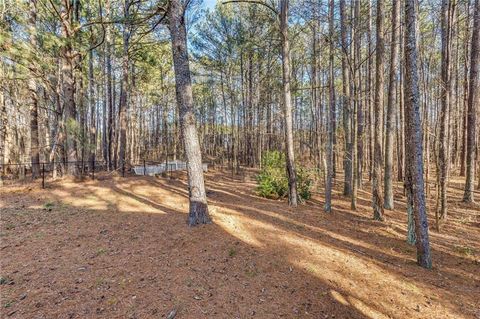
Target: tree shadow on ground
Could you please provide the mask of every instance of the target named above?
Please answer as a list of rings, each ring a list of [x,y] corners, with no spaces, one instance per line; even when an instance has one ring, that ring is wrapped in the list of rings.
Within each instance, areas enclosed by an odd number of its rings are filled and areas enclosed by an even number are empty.
[[[185,318],[280,318],[310,317],[315,318],[386,318],[390,317],[435,318],[474,317],[478,302],[473,298],[478,288],[469,276],[476,276],[473,268],[464,265],[472,260],[434,249],[436,268],[430,272],[414,265],[414,249],[404,243],[395,227],[401,228],[400,214],[392,213],[388,226],[368,219],[368,212],[352,212],[345,208],[344,199],[337,196],[334,201],[337,207],[332,215],[324,215],[318,202],[291,209],[285,202],[260,199],[252,193],[251,183],[240,183],[220,175],[207,174],[207,186],[211,213],[216,224],[194,228],[186,227],[188,205],[184,179],[170,180],[145,177],[66,185],[60,183],[47,193],[39,192],[37,203],[27,199],[21,214],[16,213],[19,203],[7,203],[2,219],[2,236],[5,240],[2,270],[17,280],[10,290],[1,287],[4,297],[17,300],[10,309],[22,317],[41,314],[65,316],[71,313],[78,317],[124,318],[126,314],[143,318],[160,317],[175,307]],[[34,292],[31,297],[19,300],[22,291],[31,288],[33,282]],[[47,198],[56,204],[51,213],[42,206]],[[452,276],[454,262],[460,262],[461,277]],[[15,225],[14,229],[5,230],[7,224]]]

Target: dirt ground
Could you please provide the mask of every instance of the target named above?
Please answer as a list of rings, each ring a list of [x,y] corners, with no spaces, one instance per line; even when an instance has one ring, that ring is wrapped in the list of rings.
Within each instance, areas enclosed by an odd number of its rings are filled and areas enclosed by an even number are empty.
[[[332,214],[323,213],[323,198],[319,195],[296,209],[290,208],[285,201],[268,200],[255,196],[253,176],[234,178],[217,170],[206,174],[209,205],[214,224],[193,228],[186,226],[187,202],[185,176],[180,175],[173,179],[152,177],[110,177],[104,174],[96,181],[49,181],[44,191],[35,183],[0,188],[1,234],[0,288],[1,300],[0,317],[5,318],[458,318],[480,318],[480,206],[460,204],[462,191],[454,189],[450,191],[448,221],[438,234],[433,228],[433,209],[430,209],[431,241],[434,269],[426,270],[415,265],[415,249],[405,242],[406,223],[405,200],[397,184],[394,211],[386,211],[387,221],[383,223],[371,220],[370,193],[359,191],[359,210],[351,212],[349,199],[341,197],[339,182],[334,197]]]

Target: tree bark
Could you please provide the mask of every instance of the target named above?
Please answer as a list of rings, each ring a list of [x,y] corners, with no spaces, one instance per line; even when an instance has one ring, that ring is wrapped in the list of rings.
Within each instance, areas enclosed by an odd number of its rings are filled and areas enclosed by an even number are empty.
[[[360,71],[358,67],[360,58],[359,54],[360,32],[360,0],[356,0],[352,3],[354,14],[354,24],[351,37],[353,38],[354,46],[354,50],[352,50],[353,58],[353,93],[354,98],[353,105],[353,113],[351,117],[351,121],[352,125],[351,129],[352,141],[352,186],[351,209],[356,210],[357,190],[358,192],[359,182],[362,178],[360,175],[358,155],[358,112],[360,96],[359,88],[360,86]]]
[[[353,145],[351,139],[351,113],[350,90],[350,80],[347,62],[348,54],[347,31],[346,23],[345,0],[340,0],[340,13],[341,35],[342,57],[342,81],[343,95],[342,99],[343,115],[343,123],[345,139],[344,172],[344,185],[343,196],[351,196],[352,192],[352,151]]]
[[[32,178],[34,179],[40,176],[40,163],[39,140],[38,117],[38,107],[37,84],[35,80],[35,75],[32,75],[28,82],[28,87],[31,99],[30,106],[30,153],[32,168]],[[37,0],[31,0],[29,6],[30,6],[29,15],[29,25],[30,31],[29,33],[30,43],[32,50],[36,50],[37,46],[36,32],[37,6]]]
[[[334,47],[333,43],[334,25],[334,0],[330,0],[329,3],[329,99],[330,105],[328,113],[327,125],[328,129],[327,156],[327,172],[325,190],[325,204],[324,208],[325,212],[331,212],[331,204],[332,188],[334,172],[334,163],[333,156],[334,138],[335,106],[334,70]]]
[[[281,46],[282,66],[283,88],[283,96],[286,137],[286,146],[287,168],[289,191],[289,205],[295,207],[297,206],[297,186],[295,165],[294,150],[293,128],[292,109],[290,82],[291,82],[290,57],[290,48],[288,34],[288,12],[289,0],[280,0],[280,26]]]
[[[107,141],[106,149],[107,157],[106,155],[108,170],[113,169],[113,153],[114,131],[114,123],[113,119],[114,109],[114,98],[113,93],[114,89],[112,86],[112,68],[111,51],[112,43],[111,37],[110,26],[107,25],[105,32],[105,50],[106,76],[106,102],[107,114],[104,114],[107,120],[106,127],[106,131],[103,133],[106,134],[106,143]],[[111,18],[110,4],[110,0],[105,0],[105,6],[107,20]]]
[[[6,166],[3,164],[6,164],[8,160],[8,147],[7,138],[8,130],[7,132],[8,119],[5,100],[5,95],[3,90],[0,90],[0,166],[1,164],[0,171],[0,186],[3,186],[3,176],[6,172]],[[4,77],[4,69],[2,65],[0,68],[0,76]]]
[[[442,17],[441,21],[442,25],[441,38],[442,42],[441,57],[441,101],[440,124],[439,148],[437,174],[438,184],[438,195],[437,199],[438,203],[438,212],[441,218],[446,218],[447,214],[447,203],[446,192],[448,172],[449,162],[449,149],[448,142],[449,138],[448,133],[450,107],[451,85],[451,30],[452,26],[451,15],[451,2],[447,0],[442,0]]]
[[[382,137],[383,101],[383,96],[384,76],[383,72],[384,56],[384,40],[383,36],[384,20],[383,16],[384,6],[383,0],[377,0],[377,19],[376,23],[377,27],[376,60],[376,74],[375,91],[374,114],[375,120],[374,143],[374,163],[372,181],[372,204],[374,213],[373,216],[374,219],[383,221],[384,217],[381,188],[380,184],[382,172]]]
[[[77,113],[75,99],[75,87],[76,89],[74,69],[77,57],[72,45],[72,40],[74,36],[72,28],[72,14],[68,11],[72,10],[68,1],[64,0],[62,9],[63,17],[64,17],[62,33],[64,38],[67,40],[62,50],[62,57],[63,61],[62,66],[63,94],[63,110],[65,119],[66,131],[65,137],[66,141],[67,174],[72,175],[78,175],[77,160],[77,136],[79,132],[79,126],[77,120],[76,121]]]
[[[398,50],[399,20],[400,0],[393,0],[392,5],[392,20],[391,43],[390,68],[387,104],[386,125],[385,156],[384,188],[384,208],[394,210],[393,189],[392,183],[393,179],[393,163],[394,137],[395,123],[394,123],[396,111],[394,106],[395,98],[395,89],[396,71],[398,60]]]
[[[173,0],[170,2],[168,15],[174,65],[177,101],[180,113],[180,122],[185,148],[187,167],[189,194],[189,210],[188,225],[193,226],[200,224],[211,223],[208,208],[202,166],[202,158],[195,121],[195,115],[193,107],[193,98],[187,46],[185,19],[185,10],[179,0]]]
[[[405,0],[405,23],[406,27],[405,34],[405,63],[407,71],[405,75],[405,114],[406,128],[405,132],[406,138],[406,166],[408,179],[406,181],[406,186],[413,199],[413,220],[415,227],[415,231],[417,254],[417,263],[424,268],[431,268],[432,264],[430,252],[427,215],[424,190],[423,163],[423,157],[422,136],[420,118],[419,92],[417,62],[416,15],[415,0]]]
[[[473,194],[474,190],[475,159],[476,145],[476,114],[478,107],[480,95],[479,90],[480,88],[479,83],[480,83],[478,74],[479,70],[478,64],[480,59],[480,10],[480,0],[475,0],[474,15],[474,24],[472,32],[472,42],[470,62],[469,87],[467,118],[467,136],[466,169],[466,175],[465,190],[463,200],[465,202],[473,202],[474,200]]]
[[[119,109],[119,121],[120,119],[119,128],[120,132],[119,141],[119,166],[122,171],[126,170],[125,169],[126,148],[127,114],[126,116],[129,91],[129,42],[131,31],[129,24],[129,13],[131,4],[130,0],[125,0],[124,5],[124,17],[126,21],[123,32],[123,45],[122,74],[122,78],[120,94]]]
[[[93,50],[89,50],[88,67],[88,97],[90,112],[90,132],[89,136],[90,152],[90,167],[93,168],[95,159],[96,149],[96,139],[97,135],[96,130],[97,125],[96,124],[96,107],[95,102],[94,75],[94,71]],[[99,93],[97,90],[97,94]],[[90,42],[93,43],[93,41]]]

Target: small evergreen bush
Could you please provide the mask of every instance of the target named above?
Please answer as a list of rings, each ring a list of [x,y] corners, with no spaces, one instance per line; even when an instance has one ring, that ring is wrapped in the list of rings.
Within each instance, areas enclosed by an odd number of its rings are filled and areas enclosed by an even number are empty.
[[[257,180],[258,184],[257,189],[258,195],[263,197],[275,199],[285,197],[288,193],[288,180],[285,173],[285,167],[286,163],[284,154],[277,151],[272,151],[265,153],[262,159],[262,170],[257,176]]]
[[[304,201],[310,199],[312,194],[311,195],[311,190],[313,182],[313,179],[310,173],[304,168],[300,166],[297,171],[297,191],[300,199]]]
[[[262,170],[257,176],[257,184],[258,182],[257,191],[258,195],[266,198],[277,199],[286,197],[288,194],[288,179],[286,169],[286,164],[285,155],[277,151],[270,151],[265,153],[262,159]],[[307,200],[311,198],[311,189],[313,181],[310,175],[305,168],[299,167],[297,171],[297,190],[300,200]]]

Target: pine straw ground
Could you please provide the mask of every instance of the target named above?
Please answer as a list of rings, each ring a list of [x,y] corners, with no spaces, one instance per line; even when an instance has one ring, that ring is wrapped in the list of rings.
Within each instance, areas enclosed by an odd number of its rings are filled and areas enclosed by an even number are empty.
[[[76,183],[66,180],[47,183],[48,189],[40,190],[39,183],[0,188],[1,229],[0,312],[2,318],[165,318],[169,317],[182,318],[480,318],[480,217],[480,207],[460,204],[461,190],[451,189],[449,219],[440,234],[430,229],[434,269],[425,270],[415,265],[415,249],[405,242],[406,218],[404,198],[400,188],[396,188],[396,211],[387,211],[388,222],[382,223],[371,220],[370,195],[361,190],[358,211],[351,211],[349,201],[341,196],[339,183],[334,198],[332,215],[322,213],[323,200],[320,195],[296,209],[289,208],[286,202],[258,198],[254,192],[255,184],[250,173],[245,179],[231,177],[228,173],[213,171],[206,176],[210,209],[214,221],[212,225],[190,228],[185,224],[187,207],[185,175],[173,179],[150,177],[103,177],[99,180]]]

